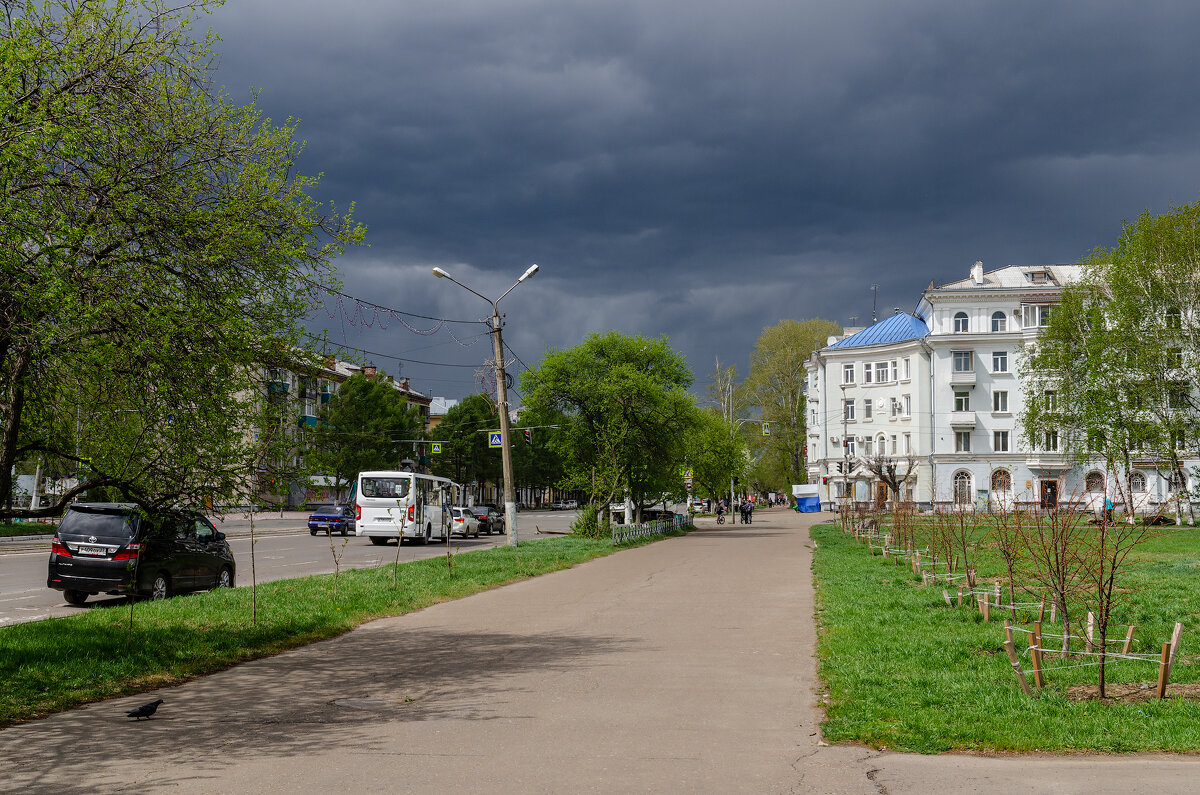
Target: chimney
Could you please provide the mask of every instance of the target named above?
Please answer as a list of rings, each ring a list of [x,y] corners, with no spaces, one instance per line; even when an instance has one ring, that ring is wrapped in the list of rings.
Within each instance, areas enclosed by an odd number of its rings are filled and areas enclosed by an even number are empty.
[[[971,278],[974,284],[982,286],[984,282],[983,275],[983,263],[980,261],[976,261],[971,269]]]
[[[378,370],[374,363],[369,363],[363,366],[362,371],[363,375],[368,378],[374,379]]]
[[[400,385],[401,389],[405,391],[410,391],[410,380],[407,376],[401,380]]]

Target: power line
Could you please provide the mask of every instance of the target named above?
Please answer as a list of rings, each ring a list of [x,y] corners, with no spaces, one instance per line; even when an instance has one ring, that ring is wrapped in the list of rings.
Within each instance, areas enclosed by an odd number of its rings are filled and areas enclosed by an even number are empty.
[[[474,324],[483,324],[488,322],[482,319],[470,320],[457,320],[442,318],[414,313],[383,306],[345,293],[314,281],[303,276],[299,276],[301,280],[324,292],[354,301],[359,305],[366,306],[383,312],[445,323]]]
[[[341,349],[369,355],[391,359],[402,362],[426,365],[459,368],[473,368],[477,369],[480,365],[468,364],[453,364],[410,359],[380,352],[375,352],[350,346],[320,337],[309,334],[303,336],[315,341],[320,341],[331,342],[336,345]]]

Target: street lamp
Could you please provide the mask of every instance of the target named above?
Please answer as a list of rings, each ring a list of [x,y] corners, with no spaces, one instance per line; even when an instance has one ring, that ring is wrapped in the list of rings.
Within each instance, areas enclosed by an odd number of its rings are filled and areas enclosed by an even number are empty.
[[[508,546],[517,546],[518,540],[516,510],[511,451],[509,444],[509,412],[503,344],[501,333],[502,321],[497,304],[518,285],[537,273],[540,268],[534,263],[520,276],[518,280],[496,299],[492,300],[453,278],[444,270],[436,266],[431,270],[436,277],[448,279],[491,304],[493,311],[491,322],[492,327],[498,387],[498,398],[500,413],[502,465],[504,485],[505,519]]]

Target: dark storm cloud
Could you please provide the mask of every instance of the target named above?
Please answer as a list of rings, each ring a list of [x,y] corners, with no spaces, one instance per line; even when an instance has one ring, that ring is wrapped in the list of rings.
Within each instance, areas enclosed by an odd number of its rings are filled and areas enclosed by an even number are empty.
[[[534,260],[544,271],[505,299],[513,348],[532,365],[546,345],[571,346],[589,331],[611,328],[670,336],[704,379],[714,355],[743,364],[761,328],[783,317],[870,318],[872,283],[878,283],[880,316],[913,306],[928,281],[962,278],[975,258],[990,266],[1075,260],[1095,245],[1114,241],[1121,218],[1197,198],[1197,57],[1200,12],[1185,4],[880,2],[522,2],[518,0],[326,3],[235,0],[210,18],[223,40],[220,80],[241,98],[250,84],[262,88],[260,104],[273,118],[301,117],[305,170],[325,172],[321,198],[356,201],[373,247],[343,257],[347,291],[383,304],[430,314],[483,316],[484,302],[428,274],[438,264],[485,294],[499,294]],[[481,344],[464,349],[450,339],[347,327],[351,344],[460,363],[479,360]],[[470,375],[410,365],[418,387],[455,396],[470,387]]]

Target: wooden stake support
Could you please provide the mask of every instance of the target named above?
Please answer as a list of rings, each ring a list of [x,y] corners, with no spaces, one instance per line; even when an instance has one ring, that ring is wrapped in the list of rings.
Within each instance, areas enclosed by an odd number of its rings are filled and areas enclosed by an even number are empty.
[[[1034,622],[1034,630],[1031,639],[1031,658],[1033,669],[1035,682],[1035,686],[1040,689],[1044,687],[1044,682],[1041,661],[1041,622]]]
[[[1089,653],[1095,650],[1094,637],[1095,616],[1093,612],[1089,611],[1087,615],[1085,635],[1086,642],[1085,649]]]
[[[1027,696],[1032,697],[1032,693],[1020,664],[1014,645],[1011,640],[1006,640],[1004,646],[1023,693]],[[1166,643],[1163,648],[1166,649]]]
[[[1122,649],[1122,654],[1129,654],[1131,650],[1134,632],[1136,625],[1130,625],[1128,628],[1125,640]]]
[[[1162,647],[1157,688],[1157,697],[1161,699],[1165,698],[1166,690],[1169,678],[1169,667],[1171,644],[1167,641]]]
[[[981,595],[983,597],[980,601],[984,622],[990,622],[990,600],[987,596]]]
[[[1171,650],[1168,662],[1168,679],[1172,671],[1178,649],[1182,631],[1182,623],[1177,622],[1174,626],[1173,632],[1171,638]]]
[[[1050,623],[1052,624],[1056,622],[1056,602],[1052,602],[1050,612]]]
[[[1039,610],[1037,622],[1039,623],[1043,621],[1045,616],[1045,610],[1046,604],[1045,599],[1043,596]]]
[[[961,607],[963,603],[963,588],[960,586],[957,593],[957,606]]]
[[[1004,626],[1006,641],[1007,644],[1013,644],[1013,635],[1011,625],[1008,619],[1004,619]]]
[[[947,590],[943,588],[943,593],[944,599],[947,605],[951,605],[952,603],[951,598]]]

